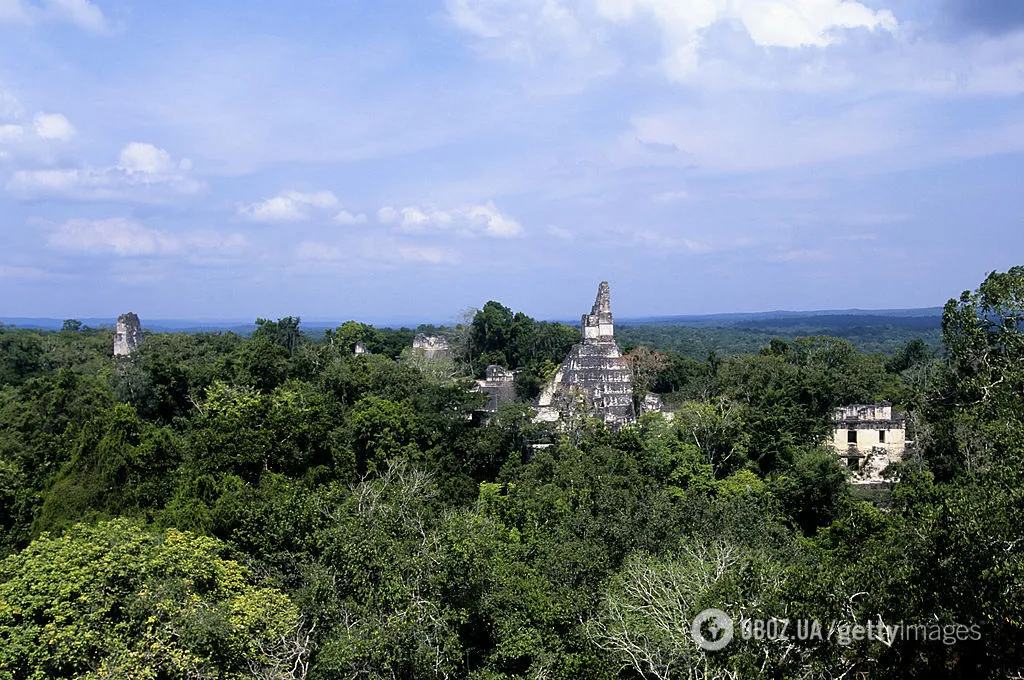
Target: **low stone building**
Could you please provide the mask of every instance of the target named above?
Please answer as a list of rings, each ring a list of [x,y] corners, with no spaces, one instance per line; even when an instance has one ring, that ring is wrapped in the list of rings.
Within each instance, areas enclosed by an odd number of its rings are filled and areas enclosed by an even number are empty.
[[[476,381],[476,390],[489,395],[489,400],[486,406],[481,410],[485,413],[495,413],[501,404],[513,402],[517,398],[515,386],[516,372],[496,365],[488,365],[485,379]]]
[[[368,352],[364,342],[362,341],[357,341],[354,346],[354,355],[357,356],[368,354]]]
[[[420,352],[427,358],[451,358],[451,350],[447,338],[440,336],[428,336],[422,333],[418,333],[414,338],[413,343],[413,350]]]
[[[861,405],[852,405],[836,408],[834,413],[832,446],[853,473],[853,482],[869,484],[883,481],[882,473],[889,464],[901,461],[906,448],[906,426],[904,418],[893,415],[891,403],[885,402],[879,404]]]
[[[130,356],[144,340],[140,319],[135,313],[131,312],[118,316],[113,343],[113,356]]]
[[[610,290],[608,282],[601,282],[591,314],[584,314],[581,321],[583,341],[572,348],[553,379],[542,391],[536,404],[539,421],[555,422],[565,413],[582,406],[604,421],[609,426],[615,428],[635,421],[636,414],[633,402],[633,389],[631,372],[622,359],[622,354],[614,339],[614,324],[610,306]],[[653,400],[644,401],[653,408],[658,404]]]

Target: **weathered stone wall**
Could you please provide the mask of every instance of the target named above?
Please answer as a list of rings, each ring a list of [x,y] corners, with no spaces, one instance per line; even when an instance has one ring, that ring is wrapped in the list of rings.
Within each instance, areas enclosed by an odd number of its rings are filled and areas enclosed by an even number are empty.
[[[902,460],[906,447],[906,427],[904,419],[893,416],[891,405],[886,403],[867,405],[851,405],[835,409],[833,437],[831,444],[843,461],[854,470],[853,477],[855,483],[874,483],[882,480],[881,474],[888,465]]]
[[[477,390],[489,394],[489,402],[482,410],[489,413],[495,412],[501,404],[512,402],[516,399],[515,381],[517,373],[496,365],[489,365],[486,370],[486,379],[476,381]]]
[[[133,311],[119,316],[116,325],[113,346],[113,356],[129,356],[135,351],[144,339],[139,317]]]
[[[430,336],[420,333],[415,336],[413,342],[413,350],[422,352],[425,357],[430,358],[449,358],[451,355],[451,350],[447,338],[440,336]]]
[[[892,420],[892,408],[890,404],[884,402],[879,404],[862,405],[860,404],[841,407],[835,409],[834,420],[838,422],[851,420],[855,421]]]
[[[614,325],[610,305],[610,289],[607,282],[601,282],[591,313],[582,316],[583,341],[572,348],[552,382],[543,389],[537,403],[539,421],[556,422],[564,410],[575,406],[580,397],[585,401],[585,407],[611,427],[619,427],[634,421],[636,417],[632,397],[632,380],[630,371],[622,361],[622,354],[614,339]]]

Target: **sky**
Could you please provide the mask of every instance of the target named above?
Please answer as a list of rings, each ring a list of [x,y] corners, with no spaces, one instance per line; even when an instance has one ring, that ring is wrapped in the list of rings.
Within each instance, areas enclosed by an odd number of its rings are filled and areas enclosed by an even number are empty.
[[[590,308],[599,281],[611,281],[614,313],[622,317],[723,312],[936,306],[1024,258],[1024,3],[1014,0],[312,0],[277,2],[83,0],[0,0],[0,316],[111,318],[130,309],[144,318],[245,319],[299,315],[309,320],[450,320],[492,298],[538,318],[572,318]]]

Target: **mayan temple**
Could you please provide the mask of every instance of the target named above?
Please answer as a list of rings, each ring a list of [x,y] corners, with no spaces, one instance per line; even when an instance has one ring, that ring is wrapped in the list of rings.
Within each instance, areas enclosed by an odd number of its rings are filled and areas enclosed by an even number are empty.
[[[113,346],[113,356],[129,356],[135,351],[144,338],[139,317],[134,313],[121,314],[117,320]]]
[[[542,392],[537,402],[538,420],[554,422],[575,403],[583,401],[588,409],[613,429],[635,420],[630,369],[621,361],[622,354],[614,339],[614,325],[610,305],[610,290],[608,282],[601,282],[591,314],[582,315],[583,341],[572,348],[550,384]]]

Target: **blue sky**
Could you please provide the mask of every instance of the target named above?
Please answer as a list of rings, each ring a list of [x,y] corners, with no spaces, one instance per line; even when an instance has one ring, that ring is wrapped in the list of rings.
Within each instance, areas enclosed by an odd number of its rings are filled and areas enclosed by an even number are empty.
[[[1013,0],[426,0],[141,3],[127,0],[0,0],[0,315],[95,318],[133,309],[144,318],[248,318],[297,314],[310,319],[448,319],[491,298],[543,318],[571,318],[588,308],[599,280],[612,281],[614,311],[621,316],[799,309],[933,306],[977,284],[987,272],[1020,264],[1024,253],[1024,3]]]

